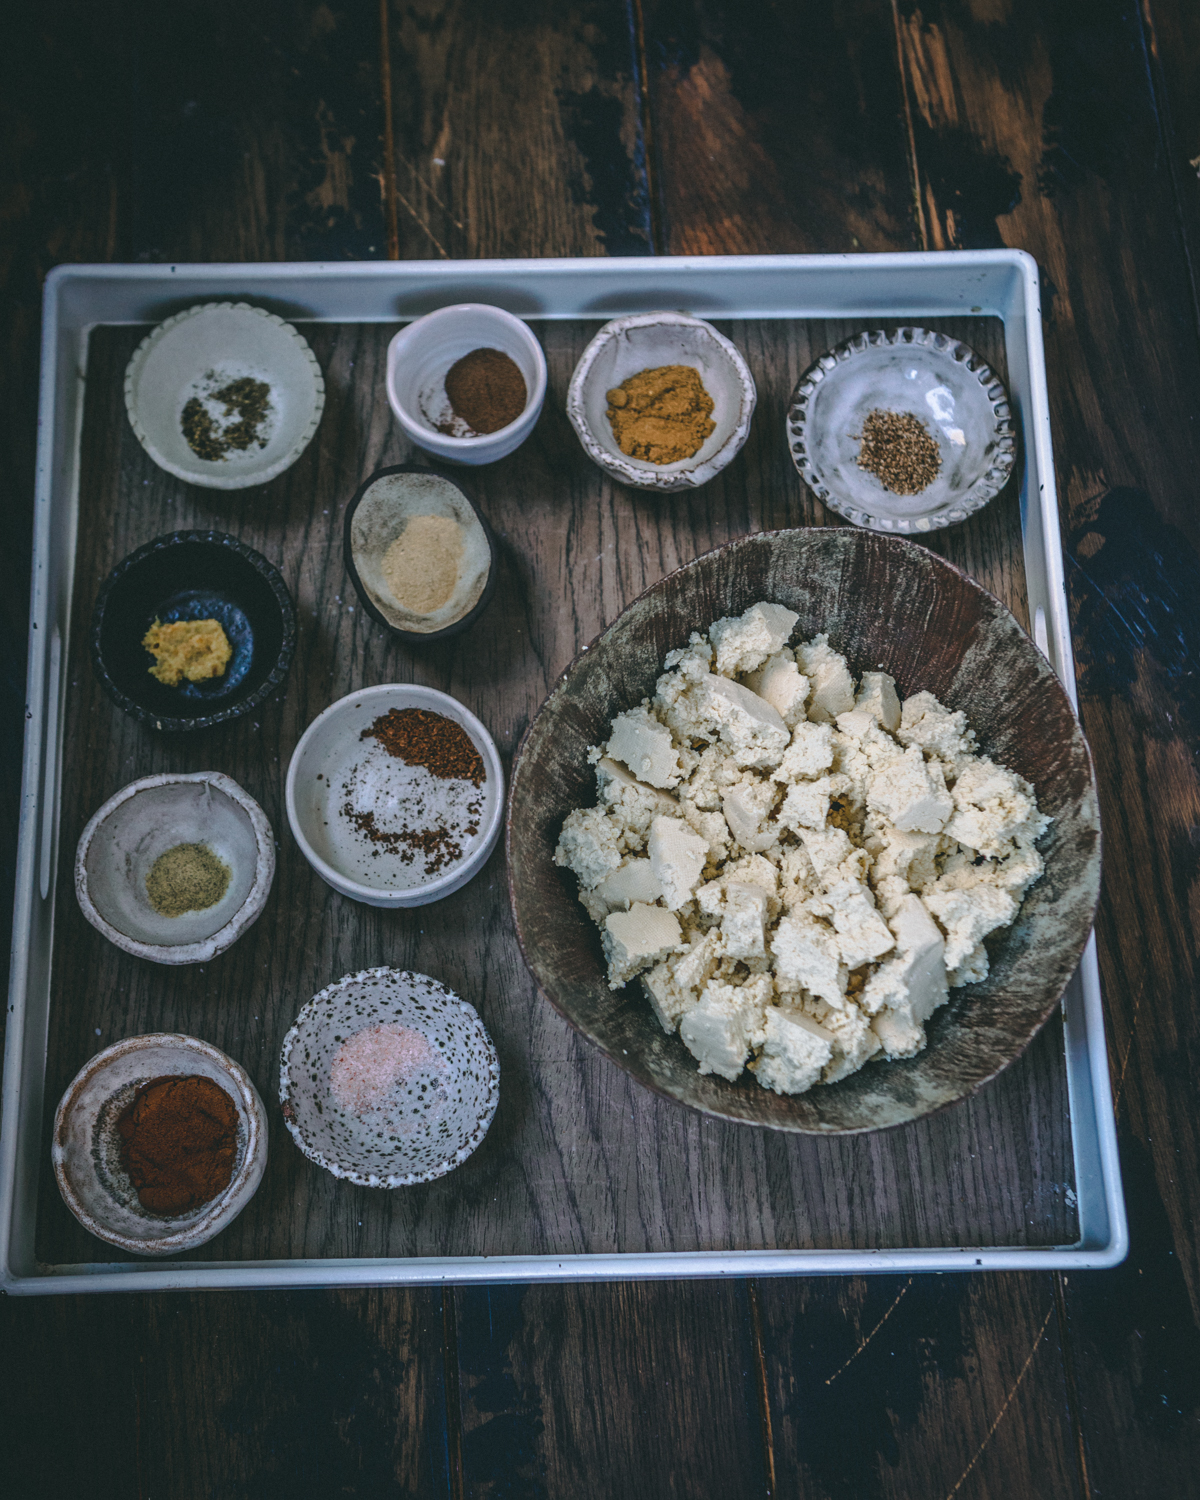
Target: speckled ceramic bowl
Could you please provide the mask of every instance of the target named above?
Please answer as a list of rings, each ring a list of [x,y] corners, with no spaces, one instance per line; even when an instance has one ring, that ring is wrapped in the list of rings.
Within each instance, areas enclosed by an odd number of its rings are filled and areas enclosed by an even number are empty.
[[[708,482],[734,459],[746,441],[756,402],[756,388],[747,364],[735,346],[707,322],[677,311],[630,315],[607,323],[587,346],[573,374],[567,396],[567,414],[588,456],[612,477],[631,487],[666,493],[693,489]],[[714,430],[694,456],[671,464],[659,465],[627,456],[617,444],[607,417],[607,392],[644,369],[676,364],[695,367],[713,401]]]
[[[107,1048],[87,1061],[63,1096],[55,1116],[52,1151],[55,1176],[65,1203],[87,1231],[129,1253],[158,1256],[182,1253],[203,1244],[227,1227],[252,1198],[261,1181],[267,1158],[267,1116],[260,1097],[245,1069],[210,1043],[185,1035],[169,1033],[134,1036]],[[238,1116],[236,1156],[231,1182],[216,1198],[179,1216],[160,1216],[143,1208],[122,1164],[116,1123],[143,1083],[175,1075],[200,1075],[219,1085],[232,1100]]]
[[[280,1097],[287,1129],[304,1155],[336,1176],[367,1187],[394,1188],[435,1180],[463,1163],[479,1145],[488,1130],[499,1100],[499,1063],[494,1046],[474,1008],[430,976],[380,967],[348,976],[320,992],[301,1012],[282,1043]],[[389,1038],[399,1038],[400,1052],[380,1055]],[[363,1070],[362,1059],[373,1051],[377,1062]],[[352,1051],[359,1066],[346,1061]]]
[[[801,378],[793,394],[787,416],[788,445],[797,470],[820,500],[855,524],[886,532],[920,534],[958,523],[988,503],[1008,482],[1015,460],[1015,437],[1007,391],[999,378],[975,351],[948,335],[916,327],[859,333],[820,357]],[[879,409],[916,416],[937,444],[941,461],[938,476],[920,493],[905,495],[891,492],[875,474],[858,466],[863,424],[870,411]]]
[[[507,829],[510,893],[519,941],[539,986],[563,1016],[617,1065],[646,1087],[711,1116],[817,1135],[859,1132],[910,1122],[972,1094],[1020,1055],[1056,1007],[1090,933],[1100,880],[1100,827],[1091,757],[1066,694],[1048,662],[1002,604],[949,562],[904,539],[851,529],[814,529],[755,534],[699,558],[649,588],[567,669],[525,734],[511,774]],[[895,677],[902,696],[929,689],[949,708],[964,710],[983,751],[1027,778],[1054,824],[1041,842],[1046,872],[1028,891],[1016,922],[987,942],[992,971],[986,981],[958,989],[927,1025],[928,1048],[913,1059],[869,1065],[849,1078],[796,1096],[775,1095],[744,1072],[737,1084],[700,1072],[679,1036],[664,1034],[638,982],[616,992],[608,990],[599,934],[577,899],[576,878],[552,863],[565,814],[595,802],[595,778],[587,747],[606,741],[612,717],[652,693],[666,653],[686,643],[690,634],[765,599],[799,612],[796,640],[825,631],[855,673],[882,668]]]

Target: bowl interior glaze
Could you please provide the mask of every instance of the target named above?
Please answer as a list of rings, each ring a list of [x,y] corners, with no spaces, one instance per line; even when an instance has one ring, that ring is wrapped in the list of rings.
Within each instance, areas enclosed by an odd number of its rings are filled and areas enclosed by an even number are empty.
[[[1018,1057],[1053,1011],[1080,958],[1093,921],[1100,880],[1099,816],[1090,754],[1069,701],[1050,664],[999,601],[954,566],[910,541],[855,529],[830,528],[758,533],[698,558],[648,589],[567,669],[528,730],[512,770],[507,829],[511,902],[523,953],[541,989],[566,1019],[621,1068],[654,1091],[712,1116],[807,1134],[852,1133],[907,1123],[968,1096]],[[587,747],[605,741],[612,716],[652,694],[666,654],[722,616],[737,615],[761,599],[783,604],[800,614],[793,641],[825,631],[855,673],[880,668],[894,675],[902,698],[929,689],[948,707],[965,711],[982,751],[1029,779],[1053,825],[1040,842],[1047,869],[1027,894],[1015,924],[987,941],[992,971],[985,982],[958,989],[927,1025],[928,1047],[914,1059],[869,1065],[846,1080],[795,1097],[775,1095],[744,1072],[737,1083],[701,1074],[678,1036],[663,1033],[638,982],[610,992],[605,981],[599,933],[577,901],[575,877],[551,861],[566,812],[597,800]]]

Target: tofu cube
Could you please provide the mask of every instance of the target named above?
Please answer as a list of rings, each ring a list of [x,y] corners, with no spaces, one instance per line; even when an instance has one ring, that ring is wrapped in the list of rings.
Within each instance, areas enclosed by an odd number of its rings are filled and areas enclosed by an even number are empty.
[[[601,808],[572,810],[565,820],[554,855],[554,864],[574,871],[585,891],[593,889],[611,872],[620,867],[623,859],[623,831],[618,821]]]
[[[715,672],[731,677],[754,670],[785,645],[800,616],[782,606],[769,603],[760,603],[750,607],[741,617],[720,619],[710,627],[709,636],[715,649]]]
[[[699,1064],[699,1071],[704,1074],[714,1073],[735,1082],[743,1069],[753,1047],[761,1043],[765,1034],[763,985],[735,986],[712,979],[705,987],[698,1004],[685,1012],[680,1023],[680,1037]]]
[[[704,838],[692,832],[684,820],[660,815],[652,820],[648,844],[649,862],[652,873],[662,892],[664,902],[668,910],[677,910],[691,900],[707,860],[708,844]]]
[[[834,1049],[833,1037],[826,1029],[798,1010],[773,1006],[766,1014],[765,1041],[755,1069],[759,1083],[781,1094],[796,1094],[804,1092],[820,1080],[823,1070],[832,1060]]]
[[[833,764],[833,730],[829,724],[816,724],[803,720],[795,726],[788,746],[773,775],[773,780],[790,783],[805,779],[815,779],[829,770]]]
[[[894,680],[887,672],[864,672],[855,700],[854,709],[870,713],[889,734],[895,734],[901,723],[901,704],[897,694]]]
[[[706,723],[716,730],[737,765],[745,768],[772,769],[778,764],[792,737],[778,712],[767,702],[740,684],[720,676],[710,675],[699,687],[701,712]]]
[[[773,706],[789,728],[793,730],[799,722],[805,721],[805,705],[809,690],[809,680],[798,670],[791,652],[785,651],[768,658],[762,666],[744,676],[744,685]]]
[[[827,634],[820,634],[810,643],[798,646],[795,653],[797,664],[810,680],[810,693],[807,712],[810,720],[820,723],[830,723],[841,713],[852,710],[854,706],[854,683],[844,656],[829,647]]]
[[[660,907],[635,902],[628,912],[613,912],[605,919],[602,942],[608,966],[609,988],[621,988],[632,977],[662,960],[681,946],[682,935],[677,917]]]
[[[731,881],[726,884],[724,909],[721,924],[721,946],[727,957],[742,960],[766,957],[765,930],[767,919],[767,894],[760,886]]]
[[[946,787],[940,764],[936,761],[926,762],[919,746],[912,745],[904,756],[877,773],[867,789],[867,809],[882,815],[903,832],[938,833],[944,828],[954,809],[954,803]]]
[[[840,1007],[845,997],[847,974],[835,933],[802,910],[781,918],[771,940],[771,949],[779,978],[789,985],[802,988],[833,1006]]]
[[[677,785],[682,776],[678,753],[673,745],[671,730],[659,722],[642,705],[618,715],[613,722],[613,732],[607,746],[608,756],[626,765],[636,778],[658,788],[669,788]]]

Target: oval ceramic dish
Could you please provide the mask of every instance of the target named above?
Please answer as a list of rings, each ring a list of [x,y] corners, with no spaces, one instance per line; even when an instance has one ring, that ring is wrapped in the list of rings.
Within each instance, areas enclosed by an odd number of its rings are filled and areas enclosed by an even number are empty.
[[[256,708],[284,681],[295,649],[296,627],[292,601],[278,569],[260,554],[232,536],[218,532],[178,532],[154,540],[125,558],[102,585],[94,607],[90,641],[93,666],[105,691],[123,710],[144,724],[166,732],[203,729],[236,718]],[[141,643],[152,623],[215,618],[224,630],[233,653],[221,677],[166,686],[149,673],[155,660]]]
[[[521,742],[512,772],[507,824],[510,893],[519,942],[538,984],[559,1011],[615,1064],[658,1093],[720,1118],[814,1135],[860,1132],[911,1122],[969,1095],[1018,1057],[1054,1010],[1079,961],[1091,927],[1101,879],[1099,818],[1090,754],[1066,694],[1051,667],[1001,603],[953,565],[910,542],[865,531],[817,529],[760,534],[735,541],[688,564],[649,588],[567,669]],[[986,981],[959,989],[928,1024],[928,1047],[913,1059],[868,1065],[850,1078],[794,1096],[774,1094],[744,1072],[737,1083],[701,1073],[679,1036],[664,1034],[636,980],[617,993],[608,989],[599,934],[578,901],[576,879],[552,863],[566,813],[595,803],[595,777],[587,750],[607,740],[612,717],[653,693],[666,654],[721,617],[740,614],[759,600],[779,603],[800,614],[793,639],[805,640],[825,631],[855,673],[882,668],[894,676],[902,696],[929,689],[950,709],[963,709],[983,751],[1029,780],[1053,825],[1040,843],[1046,872],[1029,890],[1015,923],[987,944],[992,969]]]
[[[457,483],[431,470],[413,466],[393,466],[376,472],[364,481],[346,509],[343,556],[352,581],[368,614],[395,635],[410,644],[422,644],[445,638],[469,628],[487,606],[495,590],[495,540],[484,516]],[[392,593],[382,566],[389,548],[403,533],[410,518],[430,516],[451,517],[458,523],[463,544],[454,591],[444,605],[424,616],[412,614]]]
[[[312,439],[323,412],[325,390],[322,372],[309,346],[296,329],[276,315],[248,303],[199,304],[164,321],[143,340],[131,358],[125,374],[125,403],[133,430],[150,457],[167,472],[201,487],[231,490],[265,483],[290,468]],[[183,410],[192,398],[200,400],[219,429],[226,429],[238,419],[212,397],[231,383],[247,377],[269,385],[268,408],[259,430],[262,441],[215,459],[203,459],[191,448],[183,431]]]
[[[257,1191],[267,1161],[267,1112],[246,1070],[211,1044],[190,1036],[168,1033],[143,1035],[123,1040],[92,1057],[79,1072],[60,1101],[53,1126],[52,1161],[58,1186],[68,1208],[88,1232],[126,1252],[164,1257],[191,1250],[213,1238],[233,1221]],[[160,1077],[202,1075],[221,1087],[232,1100],[238,1115],[236,1155],[230,1183],[218,1197],[177,1217],[154,1214],[143,1207],[122,1163],[117,1121],[141,1086]]]
[[[630,487],[661,492],[683,491],[705,484],[732,461],[747,439],[756,402],[756,388],[747,364],[735,346],[707,322],[683,313],[663,312],[625,316],[606,324],[587,346],[572,375],[567,398],[567,414],[588,456],[611,476]],[[617,444],[606,414],[608,407],[607,392],[642,370],[680,363],[695,368],[713,401],[714,430],[693,457],[670,464],[659,465],[627,456]]]
[[[275,867],[275,847],[271,827],[258,804],[232,778],[217,772],[146,776],[115,793],[89,820],[77,845],[74,880],[77,899],[86,919],[117,947],[139,958],[170,965],[206,962],[232,945],[262,912],[271,888]],[[161,915],[149,901],[146,880],[157,859],[173,847],[191,842],[206,845],[231,872],[224,896],[212,906],[173,917]]]
[[[992,500],[1008,482],[1015,460],[1015,440],[1007,391],[997,375],[970,347],[940,332],[904,326],[892,332],[874,331],[857,334],[823,355],[804,373],[792,396],[787,416],[788,445],[797,471],[821,501],[855,524],[881,531],[924,533],[960,522]],[[876,475],[858,466],[863,421],[876,409],[914,415],[921,420],[939,447],[941,467],[933,482],[918,494],[902,495],[888,490]]]
[[[435,1180],[465,1162],[486,1135],[499,1100],[499,1063],[494,1045],[474,1008],[430,976],[380,967],[348,976],[320,992],[301,1012],[283,1042],[280,1067],[280,1098],[286,1126],[303,1155],[333,1174],[362,1186],[392,1189]],[[360,1068],[339,1070],[346,1044],[368,1059]]]

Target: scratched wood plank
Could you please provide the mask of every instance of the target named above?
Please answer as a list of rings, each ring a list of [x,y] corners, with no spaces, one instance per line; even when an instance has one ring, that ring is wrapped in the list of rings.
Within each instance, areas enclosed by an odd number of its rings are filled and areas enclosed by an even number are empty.
[[[482,5],[466,0],[390,0],[389,40],[397,232],[400,256],[415,258],[554,255],[647,254],[652,248],[641,109],[628,9],[609,0]]]
[[[746,1282],[726,1281],[462,1289],[456,1294],[458,1379],[463,1411],[461,1438],[462,1494],[475,1500],[583,1495],[599,1500],[697,1500],[773,1494],[767,1479]]]
[[[1017,1496],[1048,1500],[1085,1495],[1076,1458],[1063,1356],[1064,1339],[1052,1276],[1022,1274],[981,1277],[884,1276],[823,1281],[760,1281],[753,1286],[765,1351],[765,1382],[770,1404],[771,1494],[782,1500],[838,1500],[868,1496],[899,1500],[919,1495],[926,1500],[1005,1500]]]
[[[916,130],[924,229],[929,245],[1005,242],[1032,249],[1044,271],[1048,368],[1083,720],[1096,760],[1105,825],[1105,875],[1097,932],[1133,1248],[1126,1266],[1110,1276],[1063,1277],[1084,1466],[1095,1490],[1137,1496],[1190,1492],[1200,1454],[1200,1246],[1200,1131],[1191,1101],[1200,1036],[1196,1006],[1196,829],[1200,799],[1195,760],[1200,718],[1191,669],[1200,643],[1200,531],[1194,497],[1200,376],[1188,259],[1179,231],[1190,226],[1173,117],[1194,132],[1194,99],[1169,84],[1195,77],[1194,20],[1167,3],[1155,9],[1159,35],[1186,49],[1167,56],[1140,10],[1104,2],[1090,7],[1011,5],[1002,36],[993,18],[964,7],[900,8],[900,46]],[[963,170],[941,170],[952,156]]]
[[[83,485],[70,666],[47,1113],[85,1058],[122,1035],[176,1028],[206,1037],[248,1066],[271,1110],[273,1145],[263,1186],[243,1216],[198,1255],[207,1259],[525,1253],[817,1245],[1059,1243],[1075,1234],[1061,1033],[1052,1025],[1021,1062],[969,1103],[906,1130],[842,1141],[793,1140],[710,1121],[649,1096],[577,1038],[535,992],[511,931],[499,850],[478,879],[442,903],[408,912],[383,912],[337,897],[308,867],[288,832],[281,804],[282,774],[303,727],[331,701],[363,683],[418,680],[454,693],[491,727],[507,765],[530,718],[569,659],[642,588],[696,553],[744,532],[811,519],[811,506],[780,440],[783,408],[797,373],[849,324],[728,325],[749,354],[761,392],[755,433],[743,456],[700,494],[668,503],[614,486],[585,457],[562,412],[566,381],[595,324],[544,324],[551,392],[535,435],[515,456],[463,479],[502,539],[496,600],[476,629],[418,652],[392,641],[359,610],[341,563],[341,512],[364,474],[410,455],[379,396],[390,325],[310,328],[330,393],[319,437],[291,471],[259,492],[195,491],[157,470],[123,419],[120,375],[140,330],[103,328],[93,336],[83,446]],[[281,1038],[305,999],[342,974],[383,962],[436,974],[478,1006],[498,1045],[504,1082],[497,1118],[482,1148],[451,1177],[400,1194],[380,1194],[336,1182],[301,1158],[282,1129],[276,1097]],[[101,694],[88,665],[84,643],[95,592],[114,562],[150,537],[195,524],[229,529],[278,562],[298,604],[299,648],[287,686],[255,716],[187,738],[144,732]],[[263,918],[230,950],[207,965],[164,970],[119,953],[85,922],[72,896],[70,852],[86,819],[119,785],[154,770],[227,770],[263,804],[280,844],[276,881]],[[61,1205],[47,1168],[39,1209],[38,1252],[51,1263],[105,1256]],[[995,329],[979,319],[959,325],[994,357]],[[1012,545],[1015,500],[998,505]]]
[[[647,91],[651,106],[651,159],[662,250],[686,254],[907,250],[916,247],[891,13],[889,0],[845,0],[834,7],[820,0],[735,6],[716,0],[644,0],[643,10]]]

